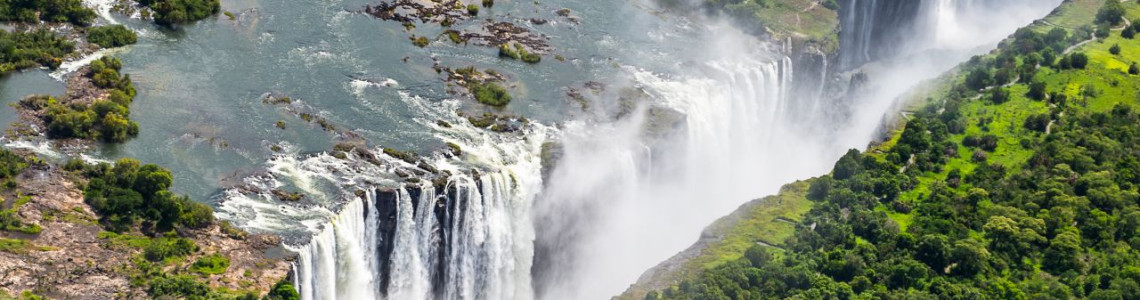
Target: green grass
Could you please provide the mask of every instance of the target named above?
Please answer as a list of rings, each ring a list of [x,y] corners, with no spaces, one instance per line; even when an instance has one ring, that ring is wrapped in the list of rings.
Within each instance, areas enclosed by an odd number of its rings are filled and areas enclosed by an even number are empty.
[[[0,252],[7,252],[17,254],[25,254],[34,251],[51,251],[55,248],[44,246],[37,246],[26,240],[20,239],[0,238]]]
[[[230,264],[230,260],[226,257],[219,254],[213,254],[204,256],[195,261],[190,268],[193,271],[205,275],[216,275],[225,273]]]
[[[98,237],[105,240],[111,247],[126,247],[140,249],[144,248],[151,243],[151,239],[148,237],[136,234],[119,234],[108,231],[103,231],[98,234]]]
[[[1059,26],[1067,28],[1077,28],[1087,24],[1091,24],[1095,19],[1097,12],[1103,4],[1105,0],[1068,0],[1060,5],[1056,11],[1057,13],[1045,18],[1046,21]]]
[[[1059,91],[1068,96],[1068,106],[1077,106],[1089,112],[1107,112],[1118,103],[1137,104],[1140,97],[1140,76],[1126,74],[1128,67],[1132,62],[1140,62],[1140,39],[1125,39],[1119,36],[1119,31],[1114,31],[1108,38],[1083,45],[1073,51],[1088,54],[1090,61],[1084,70],[1058,70],[1042,67],[1034,79],[1046,83],[1048,92]],[[1038,140],[1043,134],[1023,128],[1025,119],[1034,114],[1048,113],[1050,109],[1046,102],[1029,99],[1025,94],[1028,90],[1028,84],[1020,83],[1008,87],[1012,99],[996,106],[985,98],[965,102],[960,109],[969,126],[964,134],[953,135],[950,139],[959,141],[967,135],[979,136],[991,133],[999,138],[998,148],[989,155],[987,162],[1001,164],[1016,173],[1017,168],[1033,156],[1033,152],[1020,147],[1021,139]],[[900,194],[900,201],[920,201],[920,196],[929,194],[930,184],[945,180],[950,171],[956,169],[966,175],[978,166],[970,159],[974,150],[960,145],[957,158],[951,159],[940,173],[927,172],[918,178],[919,184],[913,189]],[[1074,0],[1064,4],[1060,9],[1061,13],[1045,18],[1056,25],[1075,26],[1092,23],[1096,12],[1103,0]],[[904,231],[912,215],[890,212],[890,216]],[[889,149],[900,136],[902,131],[895,131],[889,140],[872,149]],[[1096,97],[1085,97],[1082,92],[1085,86],[1093,86],[1098,92]],[[1130,13],[1140,14],[1140,5],[1129,1],[1125,6]],[[1108,49],[1118,43],[1122,49],[1119,55],[1110,54]],[[993,118],[986,126],[980,126],[978,122],[984,118]],[[962,80],[962,76],[956,76],[954,80]],[[1045,25],[1043,31],[1053,28]]]
[[[802,35],[830,47],[837,47],[838,13],[819,5],[812,7],[814,1],[808,0],[784,0],[782,1],[767,1],[770,7],[756,11],[757,17],[769,28],[776,33],[782,35]],[[823,49],[826,51],[835,49]]]
[[[697,276],[704,270],[710,269],[741,258],[748,248],[760,242],[779,247],[784,245],[786,240],[794,235],[795,226],[812,207],[812,202],[805,197],[812,179],[786,184],[778,194],[744,204],[730,215],[719,219],[705,230],[721,238],[706,246],[698,256],[685,262],[679,271],[669,274],[663,280],[675,284],[692,277]],[[631,290],[631,292],[621,295],[618,299],[641,299],[648,290]],[[774,252],[775,257],[781,257],[782,249]]]

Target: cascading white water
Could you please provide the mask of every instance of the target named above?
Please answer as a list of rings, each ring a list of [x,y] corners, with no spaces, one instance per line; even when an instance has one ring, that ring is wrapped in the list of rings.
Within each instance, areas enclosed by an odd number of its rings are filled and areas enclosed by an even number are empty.
[[[227,191],[218,215],[253,231],[293,234],[299,230],[313,234],[312,238],[291,249],[300,254],[294,266],[294,279],[303,299],[525,299],[531,297],[530,268],[534,235],[530,217],[530,205],[540,186],[538,151],[546,136],[544,126],[531,126],[516,134],[499,134],[466,125],[465,120],[455,114],[455,101],[432,106],[416,97],[403,98],[424,114],[423,124],[436,129],[440,140],[459,145],[467,155],[458,159],[439,154],[424,159],[441,173],[450,174],[440,186],[425,181],[409,182],[397,174],[421,173],[426,170],[393,157],[378,155],[378,165],[354,153],[342,159],[326,154],[308,155],[280,155],[271,160],[268,175],[246,178],[246,188]],[[267,192],[289,186],[305,192],[313,203],[283,205]],[[435,120],[448,121],[455,125],[439,126]]]
[[[254,231],[310,234],[313,238],[293,249],[300,253],[294,277],[304,299],[529,299],[537,296],[531,287],[539,287],[539,297],[553,299],[602,299],[620,292],[644,270],[687,246],[704,225],[750,199],[774,192],[783,182],[824,173],[845,149],[865,145],[890,103],[907,88],[944,70],[917,63],[912,69],[884,67],[872,81],[893,84],[855,100],[851,119],[835,119],[832,104],[810,95],[792,95],[792,59],[779,55],[765,55],[764,46],[743,35],[715,31],[711,36],[727,36],[707,44],[713,53],[674,73],[657,73],[626,65],[620,69],[646,97],[615,121],[569,121],[558,130],[535,124],[516,134],[500,134],[473,127],[455,113],[454,101],[435,106],[402,93],[402,99],[422,114],[418,122],[435,131],[439,140],[459,145],[465,154],[461,160],[437,153],[426,160],[435,168],[449,175],[444,183],[407,182],[404,174],[428,173],[422,168],[382,154],[378,166],[353,153],[343,160],[328,154],[305,155],[289,154],[272,158],[268,175],[246,179],[248,188],[227,191],[218,214]],[[539,160],[545,140],[556,139],[564,151],[544,186]],[[290,187],[311,196],[302,204],[282,204],[267,191]],[[447,120],[452,126],[439,126],[435,120]]]
[[[539,248],[539,297],[547,299],[599,299],[618,294],[647,269],[689,245],[703,227],[747,200],[774,192],[785,182],[824,172],[830,165],[830,157],[840,154],[826,132],[819,132],[815,124],[826,123],[827,116],[809,95],[791,95],[794,75],[791,58],[766,54],[755,40],[726,31],[719,34],[731,37],[712,41],[709,48],[720,49],[684,74],[662,74],[626,67],[635,84],[651,97],[632,117],[608,124],[574,123],[565,127],[561,141],[566,151],[536,206]],[[661,110],[676,111],[680,117],[679,127],[664,137],[644,134],[668,122]]]

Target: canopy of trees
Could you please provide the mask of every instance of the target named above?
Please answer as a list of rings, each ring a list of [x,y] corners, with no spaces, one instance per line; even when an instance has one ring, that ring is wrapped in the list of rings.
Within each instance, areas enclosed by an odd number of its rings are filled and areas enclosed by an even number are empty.
[[[52,138],[66,138],[97,139],[109,142],[122,142],[138,134],[138,124],[129,119],[130,113],[129,106],[136,92],[128,75],[119,75],[118,71],[121,67],[121,60],[105,57],[92,63],[88,75],[96,86],[110,90],[108,98],[96,100],[92,104],[74,103],[67,105],[59,103],[50,97],[35,97],[22,100],[21,105],[32,110],[47,109],[43,117],[48,129],[48,135]]]
[[[149,7],[155,12],[153,16],[155,22],[160,25],[169,26],[193,22],[204,19],[220,11],[220,0],[137,0],[141,4]]]
[[[86,26],[90,24],[96,16],[95,12],[83,6],[82,0],[0,0],[0,21],[13,21],[29,23],[35,23],[41,21],[63,23],[71,23],[82,26]]]
[[[872,155],[851,150],[835,164],[832,174],[814,179],[807,196],[816,205],[797,225],[795,235],[780,248],[755,245],[738,260],[709,269],[668,289],[648,293],[648,299],[1140,299],[1140,138],[1140,118],[1130,97],[1098,112],[1068,100],[1064,94],[1050,93],[1033,79],[1039,66],[1047,68],[1070,40],[1063,28],[1044,34],[1022,30],[994,56],[976,58],[962,67],[966,76],[956,83],[944,101],[935,101],[913,115],[893,147]],[[988,89],[1000,90],[990,75],[1004,69],[1029,78],[1031,101],[1049,101],[1051,112],[1027,116],[1024,128],[1033,131],[1019,144],[999,143],[1001,136],[966,134],[967,122],[959,108]],[[1019,147],[1031,156],[1008,166],[988,159],[990,154],[1004,147]],[[1069,55],[1069,67],[1085,68],[1087,55]],[[949,164],[963,150],[973,151],[972,162]],[[909,215],[903,224],[891,214]],[[944,180],[928,174],[946,174]]]
[[[169,171],[152,164],[141,165],[139,161],[132,159],[121,159],[113,165],[105,163],[94,165],[86,165],[81,162],[69,162],[68,169],[80,171],[90,179],[84,191],[86,202],[101,215],[105,226],[110,231],[121,232],[129,230],[137,222],[141,222],[146,226],[155,228],[159,232],[166,232],[177,226],[192,228],[202,228],[214,223],[213,210],[204,204],[193,201],[184,196],[176,196],[168,190],[172,182],[172,176]]]
[[[75,44],[44,29],[35,31],[10,33],[4,30],[0,30],[0,75],[18,70],[43,66],[54,69],[62,63],[64,57],[74,50]]]
[[[87,39],[91,43],[93,43],[105,48],[119,47],[134,44],[137,40],[137,35],[132,31],[121,25],[110,25],[108,26],[93,27],[89,29]]]

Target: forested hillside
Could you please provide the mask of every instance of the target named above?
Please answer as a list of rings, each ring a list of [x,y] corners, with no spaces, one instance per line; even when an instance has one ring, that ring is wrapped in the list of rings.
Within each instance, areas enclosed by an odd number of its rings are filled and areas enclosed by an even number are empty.
[[[905,125],[889,140],[865,152],[851,150],[837,162],[831,174],[810,180],[807,190],[788,188],[779,196],[810,200],[812,209],[795,224],[795,233],[783,241],[752,239],[749,247],[712,247],[737,251],[706,251],[693,261],[705,262],[683,276],[680,284],[646,294],[645,299],[1071,299],[1140,299],[1140,153],[1140,111],[1136,110],[1140,88],[1140,40],[1135,39],[1140,7],[1135,1],[1067,0],[1049,17],[1017,32],[990,55],[975,57],[946,78],[910,112]],[[777,236],[721,229],[729,240]],[[738,229],[756,227],[747,218],[735,223]],[[746,206],[742,210],[771,210],[765,207]]]

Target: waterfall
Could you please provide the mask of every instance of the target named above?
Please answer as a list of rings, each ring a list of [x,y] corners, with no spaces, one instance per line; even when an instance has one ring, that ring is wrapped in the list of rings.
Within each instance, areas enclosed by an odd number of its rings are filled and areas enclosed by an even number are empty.
[[[841,154],[818,124],[826,123],[827,116],[809,95],[793,95],[793,62],[789,57],[757,55],[753,52],[738,52],[732,55],[717,55],[682,74],[663,74],[626,66],[624,70],[652,100],[642,103],[637,114],[617,122],[602,124],[572,123],[563,129],[564,154],[537,203],[536,288],[540,299],[599,299],[618,294],[647,269],[690,245],[703,227],[748,199],[775,192],[785,182],[827,171],[831,157]],[[646,135],[647,128],[672,128],[666,135]]]
[[[840,37],[841,50],[839,54],[840,68],[846,70],[858,67],[866,63],[886,58],[900,57],[932,49],[955,49],[962,50],[985,46],[1006,36],[1012,31],[1043,15],[1059,4],[1062,0],[923,0],[909,1],[843,0],[840,4]]]
[[[541,185],[538,152],[547,135],[545,127],[536,124],[516,133],[500,134],[473,127],[455,113],[456,102],[448,101],[438,105],[402,94],[424,117],[416,120],[437,131],[438,139],[459,145],[466,154],[461,158],[439,153],[423,157],[420,164],[413,164],[378,151],[350,152],[340,159],[328,153],[276,155],[265,174],[246,178],[244,185],[225,191],[217,215],[251,231],[282,234],[289,238],[288,247],[299,255],[294,264],[294,281],[303,299],[527,299],[533,297],[530,275],[534,236],[529,207]],[[306,198],[298,203],[283,203],[273,197],[271,190],[292,189],[305,191]],[[450,126],[440,126],[436,120],[450,122]]]
[[[836,100],[822,97],[822,87],[803,88],[796,78],[827,80],[826,59],[818,76],[809,68],[796,69],[792,58],[774,54],[773,47],[734,31],[698,34],[711,40],[694,40],[705,54],[664,71],[619,64],[614,70],[630,83],[615,83],[607,93],[613,105],[596,105],[589,116],[552,127],[531,123],[512,133],[497,133],[473,127],[458,111],[458,101],[431,102],[400,92],[401,99],[412,108],[419,123],[441,143],[457,144],[464,154],[457,156],[438,151],[409,162],[379,150],[300,154],[290,148],[268,160],[266,173],[246,178],[239,186],[224,191],[217,215],[251,231],[284,234],[298,256],[293,277],[303,299],[591,299],[614,296],[647,269],[688,246],[704,226],[748,200],[776,192],[781,184],[827,172],[833,161],[847,149],[863,147],[895,99],[907,89],[978,51],[959,51],[925,60],[909,60],[903,65],[887,65],[872,73],[867,94]],[[908,1],[849,0],[841,15],[844,46],[839,63],[852,68],[872,60],[900,55],[877,46],[911,37],[883,29],[909,25],[920,10],[941,12],[933,22],[942,26],[951,20],[961,23],[966,4],[931,8]],[[287,204],[272,195],[279,190],[303,192],[305,199]],[[926,41],[926,49],[959,42],[951,32]],[[555,168],[542,171],[545,149],[559,148]],[[987,34],[986,39],[970,43],[997,43]]]

